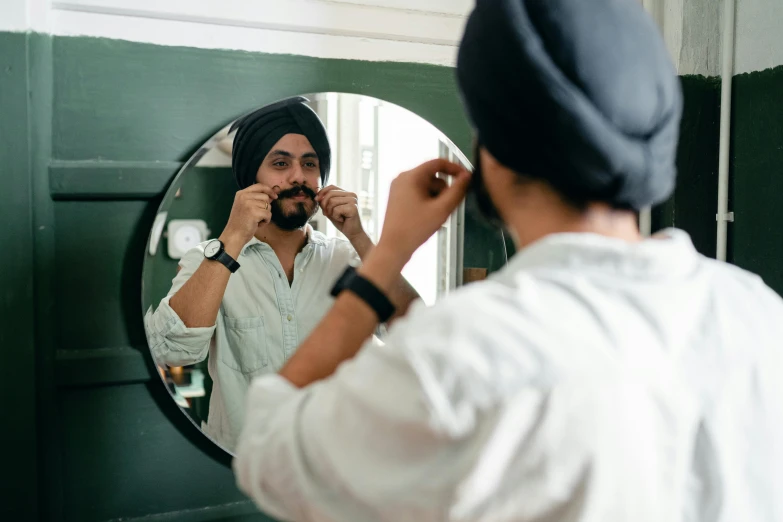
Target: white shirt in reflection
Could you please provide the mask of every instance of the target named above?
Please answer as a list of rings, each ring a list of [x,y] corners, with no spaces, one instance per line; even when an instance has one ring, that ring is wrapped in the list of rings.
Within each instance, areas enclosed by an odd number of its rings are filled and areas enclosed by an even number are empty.
[[[346,239],[328,238],[307,225],[308,242],[295,259],[293,281],[290,285],[277,256],[270,246],[254,238],[243,248],[238,259],[241,268],[231,276],[222,301],[215,326],[204,328],[187,328],[169,304],[170,299],[189,279],[204,260],[204,242],[187,252],[180,261],[181,269],[173,280],[171,289],[155,311],[149,310],[145,317],[145,326],[152,353],[158,364],[173,366],[191,365],[208,358],[208,370],[213,382],[208,419],[202,426],[205,432],[228,450],[233,451],[244,418],[244,400],[252,377],[278,371],[300,343],[321,320],[334,301],[329,292],[348,264],[358,265],[360,261],[356,252]]]
[[[256,378],[249,391],[246,420],[233,463],[239,486],[270,516],[291,521],[592,521],[611,522],[718,521],[769,522],[783,520],[783,330],[783,301],[754,275],[700,256],[685,233],[671,229],[662,237],[633,244],[589,234],[554,234],[519,252],[507,267],[484,282],[465,286],[429,309],[417,304],[389,330],[385,344],[368,343],[355,358],[342,364],[332,377],[300,390],[276,374]]]

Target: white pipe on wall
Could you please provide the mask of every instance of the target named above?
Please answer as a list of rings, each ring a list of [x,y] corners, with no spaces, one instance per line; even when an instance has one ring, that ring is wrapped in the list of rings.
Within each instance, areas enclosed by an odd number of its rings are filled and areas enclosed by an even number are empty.
[[[730,136],[732,84],[734,72],[734,56],[735,32],[736,0],[724,0],[724,19],[722,53],[722,84],[720,125],[719,166],[717,225],[717,238],[716,259],[726,261],[728,221],[733,221],[733,213],[728,213],[728,204],[730,153]]]
[[[651,236],[652,232],[652,226],[651,207],[645,207],[640,211],[639,218],[639,226],[640,232],[643,237],[647,237]]]

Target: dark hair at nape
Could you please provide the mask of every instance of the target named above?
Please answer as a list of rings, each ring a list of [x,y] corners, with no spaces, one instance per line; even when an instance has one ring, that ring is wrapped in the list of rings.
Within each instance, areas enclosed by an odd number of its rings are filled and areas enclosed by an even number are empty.
[[[585,213],[590,203],[596,201],[572,191],[562,190],[554,185],[547,179],[519,173],[518,171],[513,171],[516,176],[515,183],[519,185],[523,185],[535,182],[543,183],[549,187],[567,206],[580,213]]]
[[[589,206],[594,203],[602,203],[610,206],[613,210],[634,212],[638,215],[640,211],[627,204],[619,203],[604,195],[594,194],[590,194],[574,189],[558,186],[554,184],[545,177],[538,177],[520,173],[517,171],[513,171],[516,175],[516,182],[519,184],[524,184],[536,181],[545,183],[566,205],[580,213],[586,212]]]

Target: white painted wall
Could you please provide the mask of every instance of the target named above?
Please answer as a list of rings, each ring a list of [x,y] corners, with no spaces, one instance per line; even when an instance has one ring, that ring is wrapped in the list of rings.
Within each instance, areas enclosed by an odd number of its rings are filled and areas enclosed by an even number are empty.
[[[721,28],[723,0],[642,0],[643,5],[658,23],[671,56],[679,73],[683,75],[698,74],[708,76],[716,76],[720,74],[721,56]]]
[[[0,0],[0,31],[32,30],[60,35],[85,35],[169,45],[293,54],[331,58],[346,58],[379,61],[401,61],[453,65],[467,15],[475,0]],[[640,0],[660,25],[667,46],[681,74],[720,75],[723,0]],[[765,69],[783,64],[783,39],[779,37],[783,21],[783,0],[737,0],[735,74]]]
[[[31,30],[43,32],[47,32],[46,22],[50,8],[51,0],[0,0],[0,31],[21,32]]]
[[[453,65],[467,15],[473,5],[473,0],[0,0],[0,30],[32,30],[60,35],[85,35],[169,45],[292,54],[330,58],[345,58],[378,61],[401,61]]]
[[[642,0],[644,5],[660,25],[669,50],[681,74],[721,75],[724,0]],[[783,40],[781,30],[783,26],[783,0],[736,0],[736,13],[734,55],[734,75],[776,67],[783,64]]]
[[[644,7],[658,24],[670,55],[674,61],[679,71],[679,56],[682,44],[682,22],[683,0],[640,0]]]
[[[681,46],[678,58],[680,74],[696,74],[708,76],[721,76],[722,60],[722,44],[724,0],[687,0],[682,3],[682,31]]]
[[[3,0],[0,4],[0,31],[26,31],[29,27],[27,12],[27,0]]]
[[[737,0],[735,58],[735,73],[738,74],[762,70],[783,65],[783,0]]]

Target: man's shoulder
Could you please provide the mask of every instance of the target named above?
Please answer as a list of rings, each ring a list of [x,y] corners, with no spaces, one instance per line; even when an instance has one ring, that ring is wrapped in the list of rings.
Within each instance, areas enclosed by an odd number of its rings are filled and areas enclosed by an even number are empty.
[[[329,237],[320,232],[313,230],[311,234],[310,239],[316,247],[326,248],[329,251],[333,253],[332,258],[337,258],[338,260],[342,257],[347,259],[357,256],[356,251],[350,241],[344,238],[336,237],[333,236]]]
[[[541,346],[549,340],[531,328],[532,322],[526,319],[526,309],[530,306],[513,288],[493,280],[486,280],[461,287],[432,306],[417,302],[402,319],[392,325],[381,351],[389,357],[404,360],[422,386],[427,402],[444,428],[457,435],[472,426],[470,419],[475,412],[507,399],[524,387],[545,389],[552,386],[557,373],[556,363]]]
[[[705,257],[702,262],[704,267],[711,272],[714,283],[715,291],[728,295],[733,295],[740,307],[756,306],[762,308],[772,306],[773,310],[768,311],[778,313],[783,312],[783,298],[772,288],[767,284],[761,276],[749,270],[730,263],[719,261]]]
[[[715,259],[704,256],[702,256],[702,261],[704,265],[715,274],[721,277],[735,280],[744,284],[755,285],[760,284],[762,280],[759,275],[745,268],[726,262],[719,261]]]
[[[490,279],[480,282],[471,283],[456,289],[430,307],[420,301],[414,302],[406,316],[399,321],[398,334],[406,338],[406,343],[419,345],[424,344],[436,350],[441,346],[448,352],[454,344],[488,347],[486,339],[515,338],[524,333],[519,327],[521,318],[525,316],[528,305],[523,292],[519,292],[505,284]]]
[[[350,247],[350,243],[347,239],[334,236],[327,236],[323,233],[316,230],[312,230],[310,234],[310,241],[316,245],[329,246],[342,246],[346,244]]]

